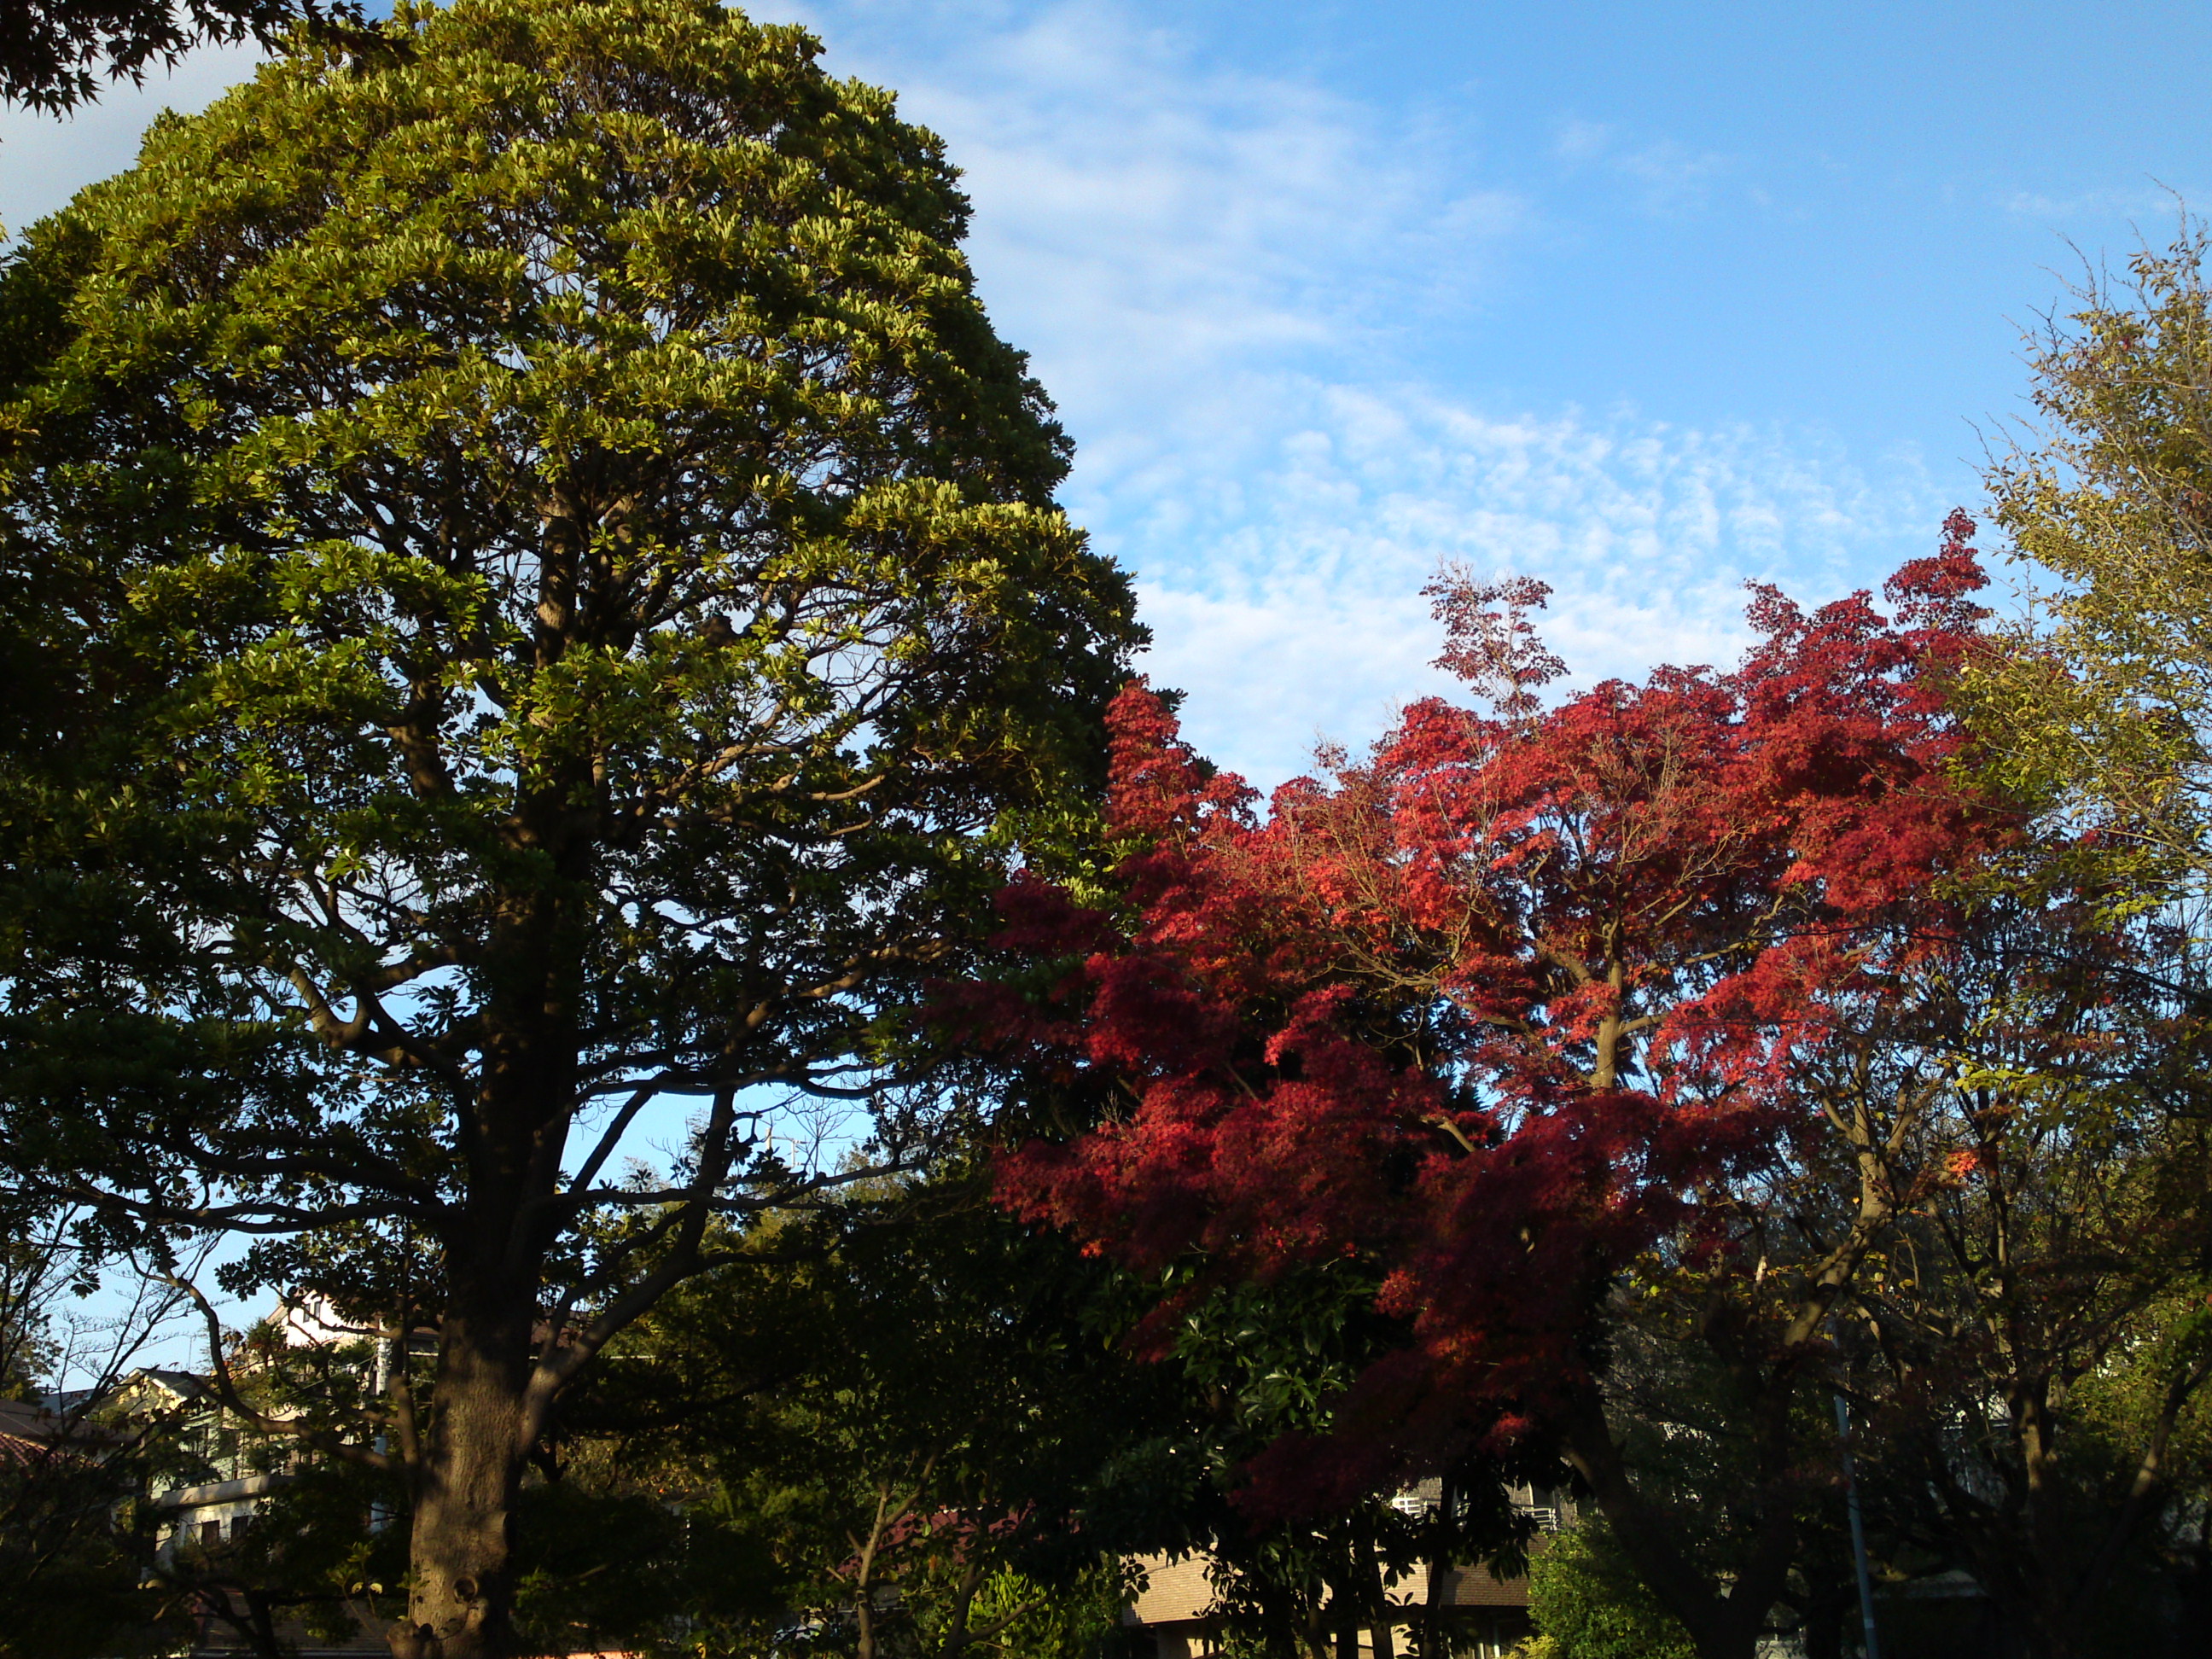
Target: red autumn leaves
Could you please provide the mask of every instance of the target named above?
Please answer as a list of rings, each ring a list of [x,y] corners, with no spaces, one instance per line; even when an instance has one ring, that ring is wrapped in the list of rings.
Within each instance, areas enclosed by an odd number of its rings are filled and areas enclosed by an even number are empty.
[[[1544,708],[1536,691],[1561,671],[1528,624],[1541,586],[1445,580],[1431,590],[1448,635],[1443,663],[1472,681],[1490,708],[1420,702],[1364,762],[1283,787],[1266,806],[1187,748],[1165,704],[1135,684],[1115,704],[1109,833],[1121,848],[1113,904],[1090,908],[1034,880],[1006,893],[1006,944],[1025,959],[1068,963],[1048,994],[978,994],[1006,1045],[1063,1076],[1086,1072],[1116,1105],[1084,1134],[1009,1154],[1000,1176],[1003,1200],[1142,1269],[1194,1256],[1218,1275],[1257,1278],[1333,1253],[1371,1260],[1408,1340],[1347,1401],[1344,1453],[1364,1462],[1410,1455],[1415,1443],[1542,1413],[1584,1364],[1590,1321],[1611,1278],[1662,1238],[1696,1249],[1699,1189],[1758,1163],[1795,1130],[1791,1068],[1825,1038],[1836,1003],[1923,949],[1941,875],[1972,864],[2002,830],[1946,772],[1961,738],[1938,693],[1942,670],[1972,643],[1980,574],[1958,514],[1940,554],[1898,573],[1886,616],[1863,593],[1804,614],[1771,588],[1753,592],[1757,643],[1735,671],[1662,669],[1639,685],[1612,681]]]

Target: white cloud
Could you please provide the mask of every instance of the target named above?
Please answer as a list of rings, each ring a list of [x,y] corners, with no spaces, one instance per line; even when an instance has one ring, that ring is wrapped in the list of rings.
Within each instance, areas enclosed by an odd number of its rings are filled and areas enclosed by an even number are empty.
[[[1553,155],[1571,172],[1595,168],[1631,183],[1638,209],[1650,216],[1669,216],[1703,207],[1710,198],[1712,184],[1735,169],[1733,160],[1717,152],[1695,150],[1671,139],[1660,139],[1634,147],[1625,147],[1617,127],[1571,118],[1559,125],[1553,145]],[[1754,190],[1747,193],[1758,200],[1763,194]]]
[[[2059,197],[2029,190],[2015,190],[2002,198],[2004,212],[2015,218],[2062,224],[2086,218],[2171,219],[2185,206],[2186,197],[2148,182],[2138,187],[2125,189],[2094,189]]]
[[[1302,769],[1317,731],[1359,744],[1378,732],[1395,704],[1441,684],[1428,665],[1437,639],[1417,590],[1444,557],[1541,575],[1557,588],[1548,633],[1583,678],[1641,672],[1657,661],[1726,660],[1741,644],[1741,581],[1770,575],[1815,599],[1874,580],[1899,556],[1924,550],[1945,508],[1909,458],[1864,465],[1803,433],[1691,429],[1636,413],[1525,415],[1440,387],[1422,366],[1423,335],[1487,293],[1494,273],[1549,234],[1541,204],[1490,175],[1460,116],[1378,112],[1307,82],[1206,64],[1188,40],[1108,0],[1078,5],[817,0],[810,20],[829,41],[828,69],[898,87],[904,112],[945,133],[977,205],[971,254],[1002,332],[1030,350],[1080,446],[1068,507],[1136,574],[1158,643],[1148,666],[1161,682],[1188,687],[1193,735],[1223,761],[1268,782]],[[124,92],[69,126],[0,116],[0,211],[15,225],[130,159],[138,129],[162,101],[196,107],[250,67],[243,55],[204,54],[143,96]],[[1557,160],[1613,173],[1649,211],[1689,204],[1728,164],[1588,122],[1557,129]]]
[[[1158,636],[1149,667],[1158,681],[1190,690],[1186,720],[1200,746],[1265,784],[1303,770],[1319,733],[1358,747],[1378,735],[1397,705],[1449,684],[1428,665],[1441,641],[1418,590],[1444,561],[1540,575],[1556,589],[1544,630],[1582,683],[1643,673],[1657,663],[1729,662],[1743,647],[1743,582],[1777,578],[1808,599],[1875,584],[1896,559],[1927,550],[1946,507],[1910,459],[1895,460],[1872,478],[1806,437],[1746,429],[1681,430],[1625,413],[1608,418],[1494,419],[1416,387],[1279,386],[1276,402],[1287,414],[1273,453],[1220,511],[1194,507],[1164,535],[1151,527],[1116,549],[1141,573],[1146,613]]]
[[[1109,3],[1010,9],[855,4],[822,5],[811,19],[828,40],[830,68],[897,87],[903,112],[945,134],[977,208],[970,254],[1002,331],[1030,349],[1083,447],[1085,479],[1125,481],[1139,495],[1160,456],[1207,454],[1237,465],[1243,370],[1341,372],[1334,366],[1396,351],[1439,306],[1452,305],[1527,225],[1530,207],[1516,192],[1476,180],[1460,127],[1419,112],[1389,117],[1307,82],[1200,64],[1188,41]]]
[[[1732,169],[1729,159],[1717,153],[1693,150],[1672,140],[1663,140],[1617,155],[1613,161],[1613,170],[1641,185],[1640,198],[1647,212],[1664,213],[1701,206],[1708,199],[1712,182]]]
[[[1402,123],[1304,83],[1206,68],[1187,42],[1108,3],[1016,11],[837,5],[819,14],[833,69],[897,85],[905,112],[945,133],[977,204],[973,258],[994,314],[1060,400],[1080,453],[1066,496],[1072,514],[1138,575],[1156,680],[1188,690],[1188,728],[1208,753],[1267,784],[1302,769],[1320,732],[1359,745],[1378,734],[1398,703],[1443,684],[1428,665],[1439,641],[1418,591],[1443,558],[1539,574],[1558,588],[1548,632],[1585,681],[1673,661],[1729,660],[1741,646],[1741,581],[1776,574],[1818,598],[1879,577],[1881,566],[1930,543],[1944,508],[1909,459],[1867,471],[1805,434],[1687,430],[1635,415],[1525,416],[1471,406],[1423,374],[1419,337],[1545,228],[1535,202],[1486,179],[1471,143],[1448,122]],[[1558,159],[1611,173],[1645,212],[1687,208],[1728,162],[1583,122],[1559,131]]]

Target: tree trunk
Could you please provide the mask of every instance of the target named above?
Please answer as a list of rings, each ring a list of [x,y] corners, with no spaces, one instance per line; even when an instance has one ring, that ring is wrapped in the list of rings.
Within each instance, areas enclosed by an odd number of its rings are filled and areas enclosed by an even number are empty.
[[[523,1428],[530,1360],[527,1296],[520,1319],[448,1315],[443,1335],[434,1390],[437,1413],[416,1480],[411,1534],[410,1604],[406,1622],[390,1633],[393,1659],[506,1659],[512,1649],[513,1561],[517,1501],[526,1455]]]
[[[248,1644],[255,1654],[267,1659],[282,1659],[287,1650],[278,1640],[272,1608],[267,1597],[246,1589],[240,1593],[246,1605],[249,1628]]]
[[[1371,1540],[1363,1540],[1364,1566],[1368,1596],[1374,1609],[1370,1628],[1371,1648],[1374,1659],[1395,1659],[1395,1644],[1391,1608],[1388,1589],[1383,1581],[1382,1560]]]
[[[1805,1659],[1843,1659],[1844,1647],[1844,1632],[1847,1620],[1855,1624],[1856,1584],[1809,1571],[1808,1592],[1801,1604],[1802,1638]]]
[[[877,1644],[872,1590],[864,1584],[856,1595],[854,1610],[857,1659],[877,1659]]]
[[[1358,1543],[1347,1540],[1341,1559],[1343,1569],[1341,1576],[1332,1580],[1324,1576],[1330,1589],[1329,1610],[1333,1629],[1335,1659],[1359,1659],[1361,1618],[1353,1589],[1358,1577]]]
[[[448,1279],[428,1435],[414,1467],[409,1613],[390,1637],[394,1659],[507,1659],[513,1650],[514,1554],[520,1485],[538,1430],[532,1398],[542,1271],[557,1225],[530,1210],[556,1190],[576,1090],[575,981],[583,951],[574,907],[557,892],[522,894],[502,902],[483,963],[489,989],[480,1024],[483,1054],[473,1095],[460,1103],[458,1147],[466,1163],[465,1194],[453,1227],[441,1241]],[[548,787],[523,800],[528,843],[547,849],[569,878],[576,847],[552,828],[558,821]]]
[[[984,1571],[981,1562],[971,1560],[964,1565],[955,1596],[946,1635],[939,1650],[939,1659],[957,1659],[970,1644],[969,1620],[975,1599],[983,1583]]]
[[[1457,1487],[1455,1479],[1448,1474],[1442,1480],[1427,1565],[1427,1577],[1419,1628],[1418,1652],[1420,1659],[1449,1659],[1448,1650],[1442,1638],[1447,1573],[1454,1566],[1444,1540],[1451,1536],[1450,1525],[1455,1513]]]
[[[1584,1482],[1637,1572],[1657,1600],[1682,1623],[1701,1659],[1754,1659],[1765,1616],[1781,1589],[1790,1552],[1782,1551],[1778,1564],[1768,1561],[1738,1579],[1724,1595],[1680,1549],[1679,1528],[1644,1504],[1631,1483],[1594,1385],[1586,1383],[1574,1390],[1562,1420],[1561,1448],[1568,1462]]]

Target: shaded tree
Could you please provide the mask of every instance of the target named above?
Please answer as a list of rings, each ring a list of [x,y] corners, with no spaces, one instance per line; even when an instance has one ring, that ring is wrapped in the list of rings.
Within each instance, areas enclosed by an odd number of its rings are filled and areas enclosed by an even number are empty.
[[[1424,702],[1363,762],[1285,787],[1261,816],[1248,792],[1189,753],[1163,706],[1135,688],[1118,704],[1110,829],[1125,853],[1103,903],[1087,908],[1039,882],[1008,893],[1006,942],[1059,975],[973,994],[975,1017],[1039,1066],[1096,1070],[1125,1093],[1109,1121],[1064,1144],[1035,1143],[1007,1166],[1005,1197],[1146,1269],[1194,1252],[1220,1273],[1264,1283],[1287,1266],[1357,1249],[1377,1261],[1382,1310],[1406,1322],[1407,1341],[1364,1373],[1322,1438],[1288,1437],[1256,1462],[1258,1485],[1286,1507],[1317,1504],[1471,1446],[1504,1449],[1546,1424],[1653,1591],[1713,1659],[1750,1652],[1797,1559],[1806,1492],[1798,1405],[1826,1352],[1821,1328],[1901,1199],[1875,1168],[1875,1126],[1824,1112],[1797,1092],[1807,1060],[1839,1033],[1838,1001],[1868,998],[1932,950],[1936,877],[1970,867],[2010,829],[1947,773],[1962,738],[1936,682],[1972,645],[1980,576],[1959,517],[1937,556],[1911,564],[1891,583],[1894,621],[1859,595],[1806,615],[1768,589],[1752,605],[1761,638],[1735,672],[1662,669],[1642,686],[1612,683],[1547,709],[1539,692],[1560,670],[1527,624],[1539,586],[1447,580],[1436,592],[1451,640],[1444,660],[1488,691],[1494,714]],[[1793,1140],[1828,1128],[1855,1143],[1839,1227],[1762,1268],[1747,1318],[1715,1302],[1751,1456],[1732,1560],[1701,1561],[1627,1461],[1603,1388],[1605,1307],[1617,1284],[1655,1255],[1662,1278],[1711,1279],[1741,1261],[1747,1188],[1778,1177]]]
[[[1983,764],[2013,794],[2059,813],[2087,837],[2076,854],[2094,856],[2116,896],[2153,905],[2201,891],[2207,868],[2206,807],[2212,791],[2204,736],[2212,726],[2212,659],[2203,622],[2212,612],[2212,449],[2206,436],[2212,392],[2212,298],[2204,280],[2205,231],[2188,220],[2171,248],[2139,251],[2122,279],[2092,271],[2073,295],[2074,311],[2051,317],[2028,339],[2031,393],[2040,422],[2018,431],[1988,475],[1995,517],[2018,556],[2043,573],[2029,612],[1999,632],[2006,648],[1969,664],[1959,688],[1982,743]]]
[[[2173,1443],[2212,1374],[2203,1300],[2212,1237],[2202,1200],[2209,1165],[2192,1023],[2145,991],[2162,927],[2113,926],[2092,903],[1989,897],[1930,986],[1926,1022],[1891,1064],[1932,1085],[1896,1164],[1919,1169],[1911,1199],[1855,1285],[1844,1335],[1848,1384],[1860,1398],[1869,1483],[1901,1552],[1966,1569],[1986,1592],[2008,1637],[2039,1656],[2097,1652],[2113,1641],[2154,1646],[2161,1596],[2145,1583],[2162,1535],[2192,1495]]]
[[[811,1627],[813,1646],[881,1658],[1033,1650],[1027,1644],[1085,1641],[1057,1626],[1075,1612],[1103,1605],[1111,1626],[1123,1522],[1102,1499],[1116,1458],[1156,1424],[1163,1385],[1119,1348],[1111,1267],[990,1207],[974,1176],[940,1170],[931,1181],[849,1193],[834,1218],[775,1215],[753,1227],[744,1257],[679,1287],[617,1342],[606,1366],[562,1414],[559,1481],[586,1504],[611,1464],[657,1488],[697,1527],[739,1530],[761,1553],[751,1571],[763,1599],[755,1608],[703,1609],[697,1628]],[[581,1627],[562,1633],[569,1640],[616,1633]],[[670,1595],[660,1617],[686,1602]]]
[[[412,1601],[394,1651],[419,1659],[506,1650],[521,1474],[563,1393],[629,1321],[715,1256],[714,1215],[802,1206],[843,1180],[912,1164],[974,1103],[936,1085],[896,1011],[966,949],[969,916],[1025,833],[1080,799],[1092,773],[1096,720],[1135,640],[1126,584],[1053,507],[1068,448],[1020,356],[992,334],[957,247],[968,213],[937,139],[897,119],[889,94],[823,75],[811,38],[687,0],[486,0],[398,11],[368,57],[305,37],[206,114],[157,126],[136,166],[32,230],[0,283],[0,311],[35,320],[0,415],[0,538],[42,587],[49,726],[10,750],[0,1133],[10,1188],[30,1202],[82,1202],[113,1237],[155,1248],[180,1225],[256,1239],[225,1282],[315,1292],[360,1325],[438,1333],[430,1376],[394,1366],[387,1398],[313,1431],[325,1455],[401,1468],[410,1488]],[[775,1115],[803,1097],[856,1110],[849,1170],[803,1155]],[[671,1107],[695,1114],[672,1167],[626,1167],[624,1146]]]
[[[173,65],[195,45],[252,40],[273,46],[294,28],[304,26],[329,36],[368,43],[360,6],[343,1],[326,6],[313,0],[21,0],[0,12],[0,99],[53,113],[96,100],[102,83],[125,78],[141,83],[149,67]]]
[[[1694,1650],[1682,1626],[1656,1602],[1625,1558],[1601,1518],[1550,1540],[1531,1562],[1529,1611],[1539,1637],[1531,1645],[1530,1659],[1690,1659]]]

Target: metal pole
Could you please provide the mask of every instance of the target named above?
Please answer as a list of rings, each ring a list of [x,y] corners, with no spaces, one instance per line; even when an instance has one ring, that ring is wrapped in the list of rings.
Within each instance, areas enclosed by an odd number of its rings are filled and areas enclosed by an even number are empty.
[[[1842,1464],[1845,1482],[1849,1519],[1863,1622],[1865,1659],[1880,1659],[1870,1574],[1865,1544],[1861,1506],[1850,1441],[1850,1427],[1846,1398],[1838,1391],[1832,1397],[1841,1444]]]

